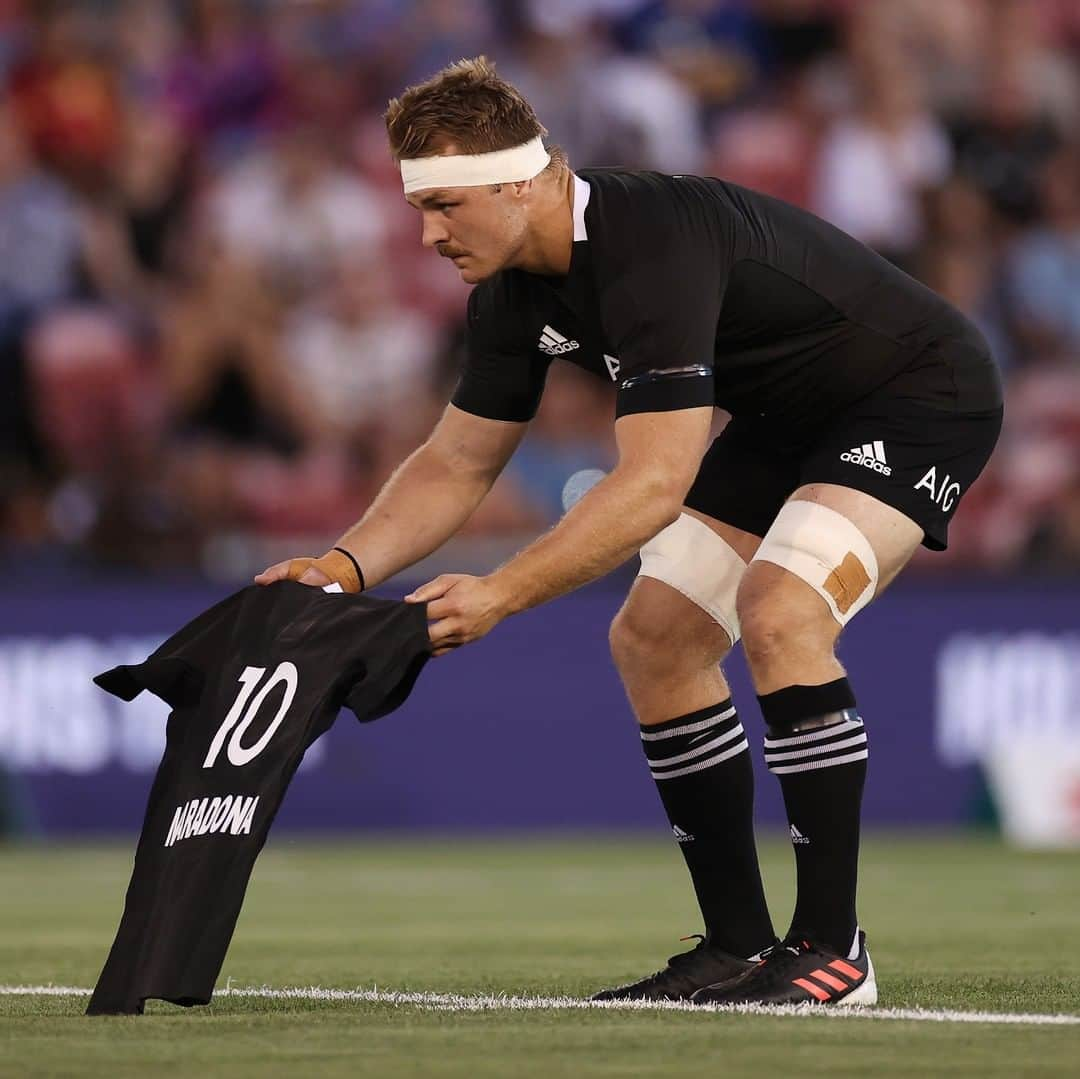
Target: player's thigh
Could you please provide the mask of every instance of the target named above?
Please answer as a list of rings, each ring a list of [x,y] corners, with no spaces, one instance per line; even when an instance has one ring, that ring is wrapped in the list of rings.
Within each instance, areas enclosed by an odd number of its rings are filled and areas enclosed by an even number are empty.
[[[733,422],[718,436],[704,456],[680,517],[642,548],[640,574],[613,629],[613,648],[620,637],[640,641],[646,631],[655,637],[658,647],[686,649],[699,654],[694,642],[702,642],[713,659],[723,656],[740,636],[736,606],[738,586],[764,534],[796,482],[797,461],[777,456],[772,446],[754,436],[752,428]]]
[[[845,518],[865,539],[874,556],[876,576],[872,598],[876,598],[895,578],[911,559],[923,540],[924,534],[923,528],[901,511],[864,492],[835,484],[815,483],[799,487],[791,497],[791,501],[801,501],[826,507]]]
[[[765,537],[747,571],[738,598],[739,615],[750,636],[796,636],[823,648],[832,646],[846,622],[879,595],[909,561],[923,538],[922,528],[898,510],[858,490],[831,484],[818,483],[801,486],[792,494]]]
[[[969,340],[947,340],[927,349],[910,367],[831,424],[802,463],[799,488],[792,497],[818,503],[844,515],[868,540],[877,558],[876,595],[880,593],[908,562],[920,543],[935,551],[947,547],[948,526],[964,495],[985,467],[1002,427],[998,377],[991,358]]]
[[[932,348],[902,374],[834,420],[801,460],[800,482],[767,534],[743,583],[742,604],[763,603],[808,615],[833,616],[835,632],[893,581],[921,543],[934,550],[946,547],[948,525],[961,499],[986,464],[1000,431],[1001,410],[992,406],[997,379],[988,358],[977,356],[964,343],[954,357]],[[814,591],[825,604],[814,607]]]

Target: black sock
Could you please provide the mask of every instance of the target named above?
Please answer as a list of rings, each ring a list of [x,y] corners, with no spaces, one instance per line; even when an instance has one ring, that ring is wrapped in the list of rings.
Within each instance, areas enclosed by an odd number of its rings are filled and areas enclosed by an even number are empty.
[[[656,725],[641,727],[642,744],[664,806],[690,873],[705,923],[707,939],[721,949],[741,957],[749,957],[771,944],[774,935],[761,881],[753,830],[753,772],[747,742],[730,698],[714,706]]]
[[[867,737],[849,683],[843,678],[821,686],[792,686],[758,698],[769,732],[765,740],[765,757],[769,768],[780,780],[796,859],[797,900],[790,933],[808,937],[845,956],[849,952],[857,926],[856,895],[861,801],[867,766]]]

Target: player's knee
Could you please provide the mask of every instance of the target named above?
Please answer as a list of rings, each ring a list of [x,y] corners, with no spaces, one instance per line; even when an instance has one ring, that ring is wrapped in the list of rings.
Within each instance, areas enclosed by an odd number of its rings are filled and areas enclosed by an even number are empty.
[[[783,605],[767,601],[751,603],[740,611],[744,652],[752,668],[768,664],[797,653],[830,653],[836,636],[819,616],[801,609],[797,606]]]
[[[665,621],[652,617],[639,605],[629,601],[613,619],[609,631],[609,643],[613,659],[619,670],[640,670],[665,662],[670,645],[669,626]]]
[[[646,674],[652,672],[659,674],[669,673],[676,669],[699,668],[713,665],[719,662],[730,648],[729,639],[719,626],[701,627],[698,620],[665,607],[636,602],[633,596],[614,618],[609,631],[609,643],[615,664],[621,673]]]
[[[688,644],[703,643],[706,651],[715,652],[719,640],[718,660],[740,636],[735,607],[736,589],[746,570],[746,563],[726,540],[702,521],[686,512],[642,548],[639,583],[659,581],[669,594],[678,597],[675,607],[669,611],[670,630],[680,631]],[[632,594],[629,606],[633,606],[636,597]]]
[[[873,598],[878,579],[877,558],[868,540],[849,519],[823,505],[795,500],[786,504],[769,530],[741,582],[736,601],[746,654],[752,666],[762,667],[783,656],[819,657],[830,654],[841,628]]]
[[[753,564],[738,592],[737,602],[744,652],[752,668],[757,668],[795,657],[823,657],[831,654],[841,628],[825,604],[800,581],[767,564]]]
[[[837,627],[842,627],[874,598],[879,578],[879,569],[876,554],[869,540],[852,521],[825,505],[793,499],[784,505],[757,550],[742,585],[743,603],[748,606],[747,592],[752,593],[759,577],[766,576],[764,567],[778,567],[802,583],[792,597],[811,616],[827,610]],[[825,606],[809,599],[815,592]],[[780,597],[771,589],[767,595],[774,600]]]

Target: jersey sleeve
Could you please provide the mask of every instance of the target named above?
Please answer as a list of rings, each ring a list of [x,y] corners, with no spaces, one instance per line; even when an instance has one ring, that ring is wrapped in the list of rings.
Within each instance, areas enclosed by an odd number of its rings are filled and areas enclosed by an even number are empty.
[[[465,364],[451,401],[458,408],[481,417],[514,422],[527,422],[535,416],[543,391],[550,359],[535,348],[526,347],[518,331],[521,319],[507,289],[482,283],[469,296],[465,342]]]
[[[635,413],[676,410],[715,404],[713,369],[716,331],[730,264],[726,241],[715,224],[692,199],[682,200],[674,193],[649,189],[644,198],[622,197],[605,222],[605,232],[624,216],[605,258],[600,282],[601,312],[605,337],[621,363],[616,415]]]
[[[119,666],[95,676],[93,680],[100,688],[126,701],[132,700],[145,689],[175,708],[198,704],[205,686],[206,672],[219,662],[223,645],[228,641],[227,631],[240,609],[244,595],[253,585],[217,603],[185,625],[162,644],[141,664]]]

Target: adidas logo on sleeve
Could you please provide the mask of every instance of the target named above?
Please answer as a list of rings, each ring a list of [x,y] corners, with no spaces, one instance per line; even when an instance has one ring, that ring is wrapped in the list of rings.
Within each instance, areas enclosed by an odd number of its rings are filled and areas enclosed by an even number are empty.
[[[570,340],[556,331],[549,325],[545,325],[541,334],[538,346],[541,351],[548,355],[557,356],[577,349],[581,346],[578,341]]]
[[[884,476],[890,476],[892,471],[887,463],[882,439],[851,448],[840,455],[840,460],[845,462],[858,464],[871,469]]]

